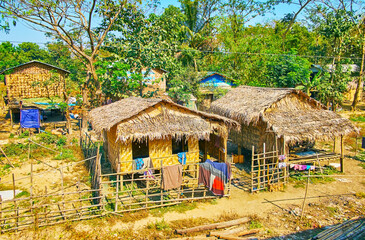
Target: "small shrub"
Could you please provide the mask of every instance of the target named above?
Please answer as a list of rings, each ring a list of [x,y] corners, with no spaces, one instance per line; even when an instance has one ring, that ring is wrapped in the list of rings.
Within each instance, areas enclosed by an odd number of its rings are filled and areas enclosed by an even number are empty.
[[[360,163],[359,166],[363,168],[364,170],[365,168],[365,163]]]
[[[167,224],[163,218],[161,221],[157,221],[154,223],[149,223],[147,226],[148,229],[163,230],[171,230],[171,229],[168,223]]]
[[[16,198],[27,197],[31,196],[30,195],[30,193],[26,191],[23,191],[19,193],[16,195]]]
[[[358,122],[365,122],[365,116],[361,116],[360,114],[360,116],[356,116],[352,115],[350,118],[351,121]]]
[[[62,149],[62,152],[58,155],[54,157],[54,160],[63,160],[65,159],[73,161],[75,160],[75,157],[72,150],[68,149]]]
[[[15,137],[16,136],[12,133],[10,133],[9,138],[10,139]]]
[[[31,133],[27,130],[25,131],[24,132],[20,134],[18,138],[25,138],[29,136],[30,134]]]
[[[251,220],[250,222],[249,229],[255,229],[262,228],[263,226],[261,222],[257,220]]]
[[[67,138],[63,136],[62,136],[56,141],[56,145],[58,146],[62,146],[66,145],[67,142]]]
[[[38,135],[38,139],[41,143],[46,144],[54,144],[58,141],[58,137],[55,135],[49,133],[43,132],[45,133],[42,133]]]
[[[5,145],[4,150],[8,157],[11,156],[16,156],[26,152],[28,150],[28,146],[25,144],[17,143],[19,144],[12,143],[10,144]]]

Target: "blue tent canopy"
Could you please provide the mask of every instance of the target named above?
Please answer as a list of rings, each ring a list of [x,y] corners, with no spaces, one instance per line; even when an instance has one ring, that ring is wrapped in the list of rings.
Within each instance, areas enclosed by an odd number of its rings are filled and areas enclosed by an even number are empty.
[[[40,128],[40,113],[39,109],[21,109],[20,114],[20,122],[21,128]]]

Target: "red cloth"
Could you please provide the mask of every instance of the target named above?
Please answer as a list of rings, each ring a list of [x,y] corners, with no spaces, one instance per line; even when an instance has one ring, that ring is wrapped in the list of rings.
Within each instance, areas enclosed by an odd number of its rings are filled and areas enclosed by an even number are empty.
[[[216,176],[214,179],[213,185],[212,186],[212,190],[211,190],[215,195],[219,195],[223,196],[224,194],[224,183],[221,178],[220,178]]]

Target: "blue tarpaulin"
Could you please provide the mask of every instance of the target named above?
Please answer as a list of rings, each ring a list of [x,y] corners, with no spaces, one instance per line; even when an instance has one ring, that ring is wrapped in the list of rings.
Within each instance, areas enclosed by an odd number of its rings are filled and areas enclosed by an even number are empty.
[[[40,111],[37,109],[21,109],[20,120],[20,124],[22,128],[40,128]]]

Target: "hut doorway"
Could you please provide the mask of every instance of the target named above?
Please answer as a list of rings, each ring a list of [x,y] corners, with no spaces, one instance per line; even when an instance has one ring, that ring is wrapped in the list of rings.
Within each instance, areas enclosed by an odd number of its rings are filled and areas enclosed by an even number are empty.
[[[141,158],[145,158],[149,157],[149,146],[148,139],[144,139],[141,141],[133,141],[132,144],[132,151],[133,159]]]

